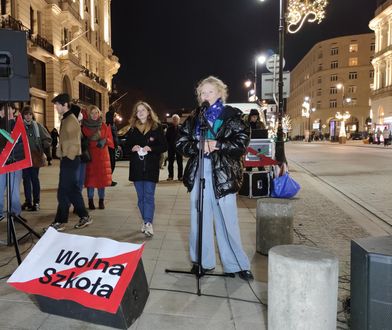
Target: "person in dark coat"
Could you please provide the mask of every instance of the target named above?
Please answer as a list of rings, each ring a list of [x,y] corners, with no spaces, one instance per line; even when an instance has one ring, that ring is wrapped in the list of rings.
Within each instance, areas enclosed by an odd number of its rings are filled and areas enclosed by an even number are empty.
[[[178,133],[180,128],[180,118],[176,113],[172,117],[172,125],[168,127],[166,133],[166,137],[168,148],[168,181],[173,180],[174,174],[174,161],[176,160],[177,164],[178,180],[182,181],[183,171],[183,158],[180,152],[176,151],[176,141],[178,137]]]
[[[155,192],[156,184],[159,180],[159,167],[160,155],[167,150],[166,140],[157,116],[149,104],[143,101],[139,101],[135,105],[133,109],[130,121],[130,128],[127,134],[126,143],[126,148],[131,149],[129,176],[129,180],[133,182],[138,196],[138,205],[143,222],[141,231],[148,237],[153,237],[153,228],[152,226],[155,208]]]
[[[261,123],[259,111],[256,109],[251,109],[249,115],[248,114],[248,119],[249,125],[251,129],[264,129],[265,127],[264,123],[262,121]]]
[[[56,151],[58,142],[59,134],[56,128],[53,128],[51,132],[50,133],[52,140],[52,157],[53,159],[57,159]]]
[[[198,171],[200,167],[199,161],[203,161],[205,183],[203,205],[202,260],[202,273],[215,268],[216,262],[215,258],[214,227],[224,272],[233,274],[237,273],[243,280],[252,280],[253,276],[250,270],[249,259],[242,246],[237,212],[236,195],[242,184],[243,172],[242,156],[246,153],[246,149],[249,143],[249,125],[241,119],[241,110],[223,104],[227,97],[227,86],[216,77],[210,76],[200,82],[196,90],[200,106],[208,101],[209,106],[202,114],[199,108],[190,115],[181,127],[176,145],[178,150],[189,159],[184,172],[183,182],[190,194],[191,210],[190,253],[191,260],[194,264],[191,271],[195,273],[199,271],[198,258],[198,218],[199,190],[202,185]],[[206,120],[210,126],[205,134],[205,141],[204,146],[199,146],[201,130],[200,125],[200,120]],[[203,159],[199,160],[199,148],[203,148]]]
[[[115,119],[115,110],[113,106],[109,106],[109,110],[106,114],[106,124],[110,127],[113,140],[113,146],[109,146],[109,154],[111,166],[111,171],[113,175],[115,169],[116,163],[115,151],[118,146],[118,139],[117,128],[115,124],[114,117]],[[112,181],[110,186],[116,186],[118,182]]]

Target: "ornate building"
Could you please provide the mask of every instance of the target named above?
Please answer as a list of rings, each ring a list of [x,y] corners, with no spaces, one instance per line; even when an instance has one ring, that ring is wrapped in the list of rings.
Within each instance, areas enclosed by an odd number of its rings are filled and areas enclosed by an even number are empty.
[[[287,112],[292,120],[292,137],[308,135],[309,131],[326,135],[333,140],[337,140],[339,134],[340,122],[334,117],[337,112],[343,113],[348,111],[351,116],[346,123],[346,131],[350,133],[366,131],[368,127],[370,108],[369,104],[370,92],[370,85],[373,79],[374,72],[371,63],[374,52],[374,34],[367,34],[344,36],[326,40],[316,44],[312,48],[292,71],[291,76],[290,96],[287,105]]]
[[[388,0],[386,1],[382,1],[376,10],[375,14],[375,18],[370,21],[369,26],[375,33],[375,56],[372,62],[374,69],[374,81],[372,87],[372,92],[371,96],[373,120],[376,126],[374,127],[388,125],[391,129],[392,123],[392,0]]]
[[[118,59],[113,53],[111,46],[110,0],[0,0],[0,28],[26,31],[30,86],[31,104],[38,121],[46,125],[50,129],[58,124],[58,118],[50,99],[62,92],[69,93],[72,98],[83,104],[92,104],[96,105],[105,112],[109,109],[109,94],[112,88],[112,78],[117,72],[120,66]]]

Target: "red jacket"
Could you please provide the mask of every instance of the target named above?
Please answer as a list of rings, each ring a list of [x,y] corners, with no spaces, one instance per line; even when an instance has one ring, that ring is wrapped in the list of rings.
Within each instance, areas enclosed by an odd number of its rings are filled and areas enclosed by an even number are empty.
[[[84,186],[94,188],[103,188],[111,185],[112,181],[111,165],[110,160],[109,154],[108,147],[114,148],[113,138],[110,127],[103,123],[102,122],[100,139],[106,139],[106,142],[103,148],[97,148],[97,141],[93,140],[89,140],[89,150],[92,158],[91,162],[88,162],[86,168],[86,173]],[[83,134],[89,138],[94,134],[94,130],[83,126],[82,129]]]

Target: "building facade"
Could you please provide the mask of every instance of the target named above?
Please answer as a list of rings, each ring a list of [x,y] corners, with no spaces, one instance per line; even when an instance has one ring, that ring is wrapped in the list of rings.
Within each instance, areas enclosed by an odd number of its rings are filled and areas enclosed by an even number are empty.
[[[102,111],[107,112],[109,105],[109,97],[112,87],[112,78],[117,72],[120,66],[118,59],[113,53],[111,46],[110,0],[0,0],[0,28],[6,29],[26,31],[30,87],[31,105],[38,121],[46,125],[50,129],[59,125],[59,120],[50,99],[62,92],[69,93],[73,99],[84,105],[96,104]]]
[[[374,80],[372,86],[371,98],[373,119],[375,124],[374,127],[376,129],[385,126],[392,128],[392,0],[388,0],[381,3],[376,10],[375,14],[375,18],[370,21],[369,26],[375,33],[375,55],[372,62],[374,69]]]
[[[336,119],[336,112],[343,113],[347,112],[351,115],[346,122],[346,131],[351,134],[368,130],[370,111],[370,85],[373,80],[374,72],[371,62],[374,54],[375,38],[373,33],[367,34],[344,36],[326,40],[318,43],[312,48],[292,71],[291,76],[290,96],[287,103],[287,110],[292,122],[291,137],[304,136],[311,134],[322,135],[332,140],[338,139],[341,120]]]

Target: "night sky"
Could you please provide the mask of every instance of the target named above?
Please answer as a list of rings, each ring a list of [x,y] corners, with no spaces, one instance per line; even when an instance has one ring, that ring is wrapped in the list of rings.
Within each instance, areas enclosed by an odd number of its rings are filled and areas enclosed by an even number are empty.
[[[123,1],[114,0],[112,4],[112,47],[121,64],[120,72],[113,78],[119,92],[129,91],[120,112],[125,112],[137,99],[143,99],[150,103],[158,113],[170,112],[181,108],[193,108],[196,104],[194,93],[195,86],[199,80],[209,75],[215,75],[223,80],[229,87],[229,102],[246,102],[246,93],[243,84],[248,75],[254,71],[254,59],[256,54],[268,50],[278,53],[278,34],[279,0],[266,0],[262,2],[255,0],[134,0]],[[316,42],[338,36],[373,32],[368,27],[369,21],[373,18],[377,0],[330,0],[327,9],[326,18],[321,24],[307,23],[296,35],[286,34],[285,55],[286,65],[285,69],[291,70]],[[261,67],[257,69],[260,74]]]

